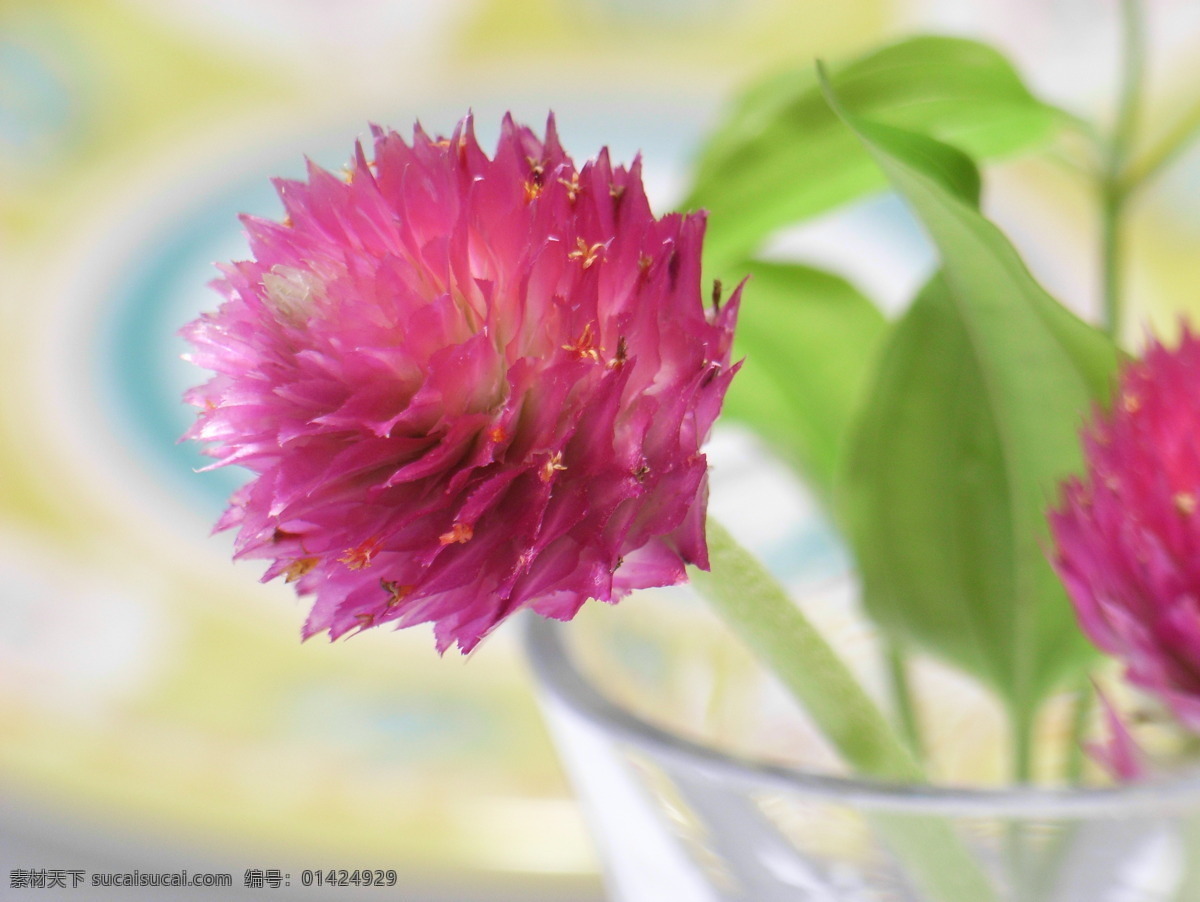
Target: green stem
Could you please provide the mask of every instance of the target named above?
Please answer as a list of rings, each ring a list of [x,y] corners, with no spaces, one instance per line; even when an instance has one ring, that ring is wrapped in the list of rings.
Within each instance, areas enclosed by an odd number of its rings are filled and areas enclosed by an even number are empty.
[[[1032,782],[1033,774],[1033,765],[1034,717],[1028,713],[1026,709],[1015,708],[1010,715],[1012,727],[1012,771],[1015,784],[1028,784]]]
[[[905,737],[917,761],[923,763],[925,759],[925,752],[920,723],[909,678],[907,657],[902,647],[896,641],[887,641],[886,664],[891,686],[894,705]]]
[[[1010,820],[1005,823],[1004,830],[1003,852],[1005,860],[1007,874],[1012,882],[1011,889],[1014,899],[1026,900],[1030,898],[1029,890],[1032,876],[1022,821]]]
[[[1200,133],[1200,99],[1197,99],[1171,130],[1148,150],[1128,165],[1121,184],[1123,193],[1127,195],[1149,182],[1168,166]]]
[[[1121,314],[1120,291],[1122,271],[1120,220],[1123,206],[1122,197],[1112,184],[1106,183],[1101,186],[1101,284],[1104,312],[1104,327],[1109,336],[1116,340],[1119,336]]]
[[[1013,758],[1012,767],[1014,782],[1019,785],[1027,785],[1033,783],[1034,757],[1034,741],[1036,733],[1036,717],[1027,706],[1014,706],[1010,713]],[[1018,820],[1009,820],[1006,825],[1004,846],[1008,872],[1012,881],[1013,898],[1019,900],[1031,899],[1032,869],[1030,851],[1022,822]]]
[[[711,517],[707,525],[711,572],[690,569],[693,585],[804,707],[817,726],[858,773],[901,783],[922,782],[924,774],[908,747],[855,677],[769,572]],[[946,818],[938,816],[876,811],[868,816],[878,834],[931,902],[999,902],[985,874]]]
[[[1181,829],[1185,855],[1183,859],[1187,862],[1185,875],[1175,897],[1174,902],[1189,902],[1200,897],[1200,817],[1192,815],[1185,818]]]
[[[1128,194],[1124,177],[1125,166],[1136,134],[1145,63],[1145,29],[1139,0],[1122,0],[1122,81],[1115,125],[1100,182],[1101,246],[1101,281],[1106,329],[1114,338],[1119,334],[1121,315],[1121,286],[1123,274],[1121,219]]]
[[[1112,157],[1117,169],[1124,165],[1135,139],[1145,70],[1145,26],[1140,0],[1122,0],[1121,6],[1122,24],[1122,80],[1112,144]]]
[[[741,547],[720,524],[710,518],[707,527],[711,572],[691,570],[692,582],[763,662],[793,694],[848,764],[861,774],[898,782],[920,782],[925,778],[921,768],[902,739],[853,674],[780,585],[756,559]]]

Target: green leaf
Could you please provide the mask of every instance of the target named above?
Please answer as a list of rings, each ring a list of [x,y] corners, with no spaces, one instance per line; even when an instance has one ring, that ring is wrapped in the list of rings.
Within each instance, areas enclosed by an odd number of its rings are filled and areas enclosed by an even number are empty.
[[[739,317],[735,354],[746,358],[746,363],[732,384],[725,401],[723,416],[746,423],[773,446],[781,456],[801,469],[818,495],[830,499],[839,448],[867,380],[871,360],[888,326],[877,307],[843,278],[801,265],[751,261],[736,268],[751,275]]]
[[[916,214],[940,251],[943,268],[897,325],[882,353],[874,387],[850,439],[837,504],[862,570],[868,607],[881,624],[983,678],[1011,703],[1019,731],[1026,729],[1038,702],[1059,683],[1078,679],[1095,654],[1077,627],[1064,591],[1045,558],[1049,540],[1044,514],[1061,479],[1081,467],[1078,429],[1095,398],[1107,395],[1119,355],[1108,337],[1070,314],[1037,284],[1003,234],[979,213],[964,190],[963,154],[928,138],[874,123],[845,112],[826,82],[830,100]]]
[[[684,208],[706,207],[710,213],[706,250],[706,263],[716,275],[732,275],[731,262],[751,256],[773,231],[884,187],[886,183],[865,152],[828,108],[809,66],[802,70],[776,75],[753,86],[739,101],[702,150],[696,177]],[[922,36],[884,48],[837,68],[833,81],[846,108],[875,120],[939,138],[978,159],[1008,154],[1039,144],[1050,137],[1066,115],[1032,97],[1011,65],[995,49],[959,38]]]

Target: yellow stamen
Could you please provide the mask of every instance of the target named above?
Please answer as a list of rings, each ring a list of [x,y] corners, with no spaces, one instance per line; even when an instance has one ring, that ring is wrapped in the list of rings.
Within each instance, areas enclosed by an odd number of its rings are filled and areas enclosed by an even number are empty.
[[[319,559],[315,557],[307,557],[294,560],[287,567],[284,571],[285,579],[285,583],[292,583],[297,581],[313,569],[319,563]]]
[[[348,569],[355,570],[363,569],[369,566],[381,547],[380,541],[376,536],[365,541],[355,548],[348,549],[337,559],[346,565]]]
[[[563,349],[574,352],[578,359],[589,359],[599,363],[599,351],[602,350],[595,345],[594,338],[593,324],[589,322],[585,327],[579,338],[572,343],[563,345]]]
[[[439,537],[439,541],[442,546],[457,543],[462,544],[470,541],[473,537],[473,527],[468,524],[455,522],[452,526],[450,530]]]
[[[565,179],[558,179],[559,183],[565,186],[567,190],[567,197],[569,202],[574,204],[581,190],[578,173],[573,173],[569,181]]]
[[[547,483],[551,482],[556,471],[563,471],[568,468],[562,462],[562,452],[556,452],[548,458],[541,468],[540,477],[543,482]]]
[[[388,611],[394,608],[408,595],[413,591],[414,586],[406,584],[401,584],[393,580],[380,579],[380,586],[388,593],[389,597],[387,604]]]
[[[599,250],[603,247],[602,243],[593,244],[589,247],[581,236],[577,240],[577,249],[568,253],[568,259],[582,261],[582,268],[586,270],[595,262],[598,256]]]

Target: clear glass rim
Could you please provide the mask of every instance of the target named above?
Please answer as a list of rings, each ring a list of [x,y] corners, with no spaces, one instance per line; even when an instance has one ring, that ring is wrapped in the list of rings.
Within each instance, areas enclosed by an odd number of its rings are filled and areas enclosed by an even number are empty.
[[[1072,819],[1076,818],[1154,816],[1200,810],[1200,767],[1124,786],[1069,789],[1024,787],[980,788],[888,783],[816,773],[736,756],[676,734],[643,719],[606,696],[575,665],[564,639],[568,625],[529,613],[523,625],[525,644],[530,664],[541,691],[619,741],[651,757],[755,791],[772,790],[821,801],[851,804],[866,810],[973,817]]]

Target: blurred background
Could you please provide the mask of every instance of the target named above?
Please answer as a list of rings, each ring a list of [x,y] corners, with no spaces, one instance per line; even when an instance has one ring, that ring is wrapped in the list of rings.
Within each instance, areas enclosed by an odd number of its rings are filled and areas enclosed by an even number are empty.
[[[258,565],[230,565],[231,537],[208,535],[236,476],[194,473],[202,458],[175,443],[192,418],[178,397],[202,376],[181,361],[177,329],[217,299],[206,287],[214,262],[246,255],[236,213],[281,215],[267,177],[302,174],[304,156],[340,168],[369,122],[446,132],[470,108],[487,146],[505,109],[538,128],[553,108],[567,148],[581,161],[606,143],[621,161],[642,150],[652,199],[664,213],[682,193],[700,140],[739,86],[755,76],[820,56],[835,59],[920,29],[969,35],[1000,43],[1038,93],[1084,115],[1107,117],[1116,77],[1116,4],[1110,0],[290,0],[0,0],[0,898],[54,898],[55,892],[10,889],[12,868],[231,870],[239,888],[245,868],[396,868],[405,899],[600,899],[596,859],[539,718],[515,630],[503,630],[468,659],[436,656],[428,632],[369,633],[335,644],[298,641],[305,608],[284,585],[260,586]],[[1049,289],[1085,313],[1095,308],[1093,202],[1087,181],[1044,158],[1003,165],[989,174],[987,202]],[[1147,322],[1165,328],[1200,303],[1200,153],[1185,154],[1138,203],[1131,225],[1132,341]],[[893,310],[932,262],[917,233],[892,206],[855,210],[780,240],[781,251],[840,271]],[[1150,118],[1166,122],[1197,81],[1200,4],[1151,0]],[[736,507],[735,479],[752,475],[731,465],[717,485],[717,503]],[[324,898],[294,881],[274,897]]]

